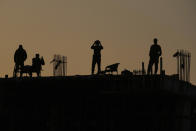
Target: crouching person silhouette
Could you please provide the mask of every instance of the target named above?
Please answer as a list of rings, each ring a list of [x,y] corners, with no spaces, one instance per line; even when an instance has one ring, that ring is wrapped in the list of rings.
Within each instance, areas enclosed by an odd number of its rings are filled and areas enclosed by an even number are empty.
[[[95,50],[94,51],[92,63],[92,72],[91,72],[93,76],[95,67],[96,63],[98,66],[98,75],[101,71],[101,51],[103,48],[103,46],[102,46],[100,41],[98,40],[97,39],[91,47],[91,49]]]
[[[19,48],[15,51],[14,58],[15,65],[14,72],[13,76],[16,77],[17,77],[17,71],[18,73],[20,69],[21,70],[24,66],[24,62],[27,58],[27,54],[25,50],[24,50],[22,45],[19,45]]]
[[[35,58],[32,59],[32,72],[36,72],[38,77],[42,76],[41,75],[42,65],[46,65],[45,64],[43,57],[41,57],[41,59],[39,54],[36,54]]]
[[[41,74],[42,66],[43,65],[45,64],[43,57],[41,58],[40,59],[39,54],[36,54],[35,58],[32,59],[32,65],[27,65],[23,66],[20,70],[20,76],[21,78],[24,73],[29,74],[30,77],[32,77],[32,73],[35,73],[33,72],[37,73],[38,78]]]

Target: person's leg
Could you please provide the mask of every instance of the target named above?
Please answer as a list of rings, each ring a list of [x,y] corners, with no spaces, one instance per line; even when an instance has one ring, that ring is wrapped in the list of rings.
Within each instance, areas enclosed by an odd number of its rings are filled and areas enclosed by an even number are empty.
[[[19,64],[16,64],[16,72],[20,71],[19,70]]]
[[[34,70],[35,71],[32,65],[31,67],[30,65],[29,70],[29,76],[32,77],[33,75]]]
[[[152,67],[153,63],[151,59],[149,61],[147,74],[150,75],[148,74],[152,74]]]
[[[155,63],[155,74],[157,74],[158,68],[158,61],[153,62]]]
[[[32,72],[30,70],[29,75],[31,78],[32,76]]]
[[[24,76],[23,75],[24,67],[23,68],[19,67],[21,68],[20,71],[20,77]]]
[[[40,77],[41,75],[41,67],[40,64],[38,68],[37,66],[37,77]]]
[[[24,62],[22,63],[21,64],[21,68],[25,67],[24,66]]]
[[[101,71],[101,58],[100,56],[97,60],[98,68],[98,75]]]
[[[95,60],[95,56],[93,56],[92,65],[92,70],[91,74],[93,75],[94,74],[94,70],[96,62]]]
[[[37,73],[37,77],[40,77],[40,72],[39,71],[35,72]]]
[[[14,77],[17,77],[17,73],[19,69],[19,65],[17,64],[15,64],[14,73]]]
[[[22,63],[20,63],[19,66],[20,73],[20,77],[22,77],[24,68],[24,62]]]

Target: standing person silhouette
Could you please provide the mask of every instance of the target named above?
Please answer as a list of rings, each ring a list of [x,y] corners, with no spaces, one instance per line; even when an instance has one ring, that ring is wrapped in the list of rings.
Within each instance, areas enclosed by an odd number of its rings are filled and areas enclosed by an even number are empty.
[[[94,71],[96,63],[97,63],[98,67],[98,75],[101,71],[101,51],[103,48],[103,46],[102,46],[100,41],[98,40],[97,39],[91,47],[91,49],[95,50],[94,51],[92,63],[92,76],[94,73]]]
[[[14,73],[14,77],[16,77],[16,72],[17,74],[18,70],[24,67],[24,62],[27,58],[27,54],[25,50],[24,50],[22,45],[19,45],[19,48],[15,51],[14,58],[15,66]]]
[[[158,39],[156,38],[154,38],[154,44],[151,46],[149,54],[150,58],[148,68],[148,74],[152,74],[152,67],[154,63],[155,65],[155,74],[157,74],[158,68],[159,58],[162,54],[162,51],[160,45],[157,44]]]

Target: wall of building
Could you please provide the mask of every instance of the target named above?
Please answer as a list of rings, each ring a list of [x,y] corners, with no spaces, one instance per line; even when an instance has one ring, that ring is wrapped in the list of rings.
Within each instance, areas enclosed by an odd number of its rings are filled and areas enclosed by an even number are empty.
[[[17,131],[26,130],[30,131],[41,130],[57,131],[71,130],[86,131],[95,130],[112,131],[127,130],[154,131],[193,131],[195,128],[191,122],[195,120],[193,117],[195,107],[195,98],[193,96],[195,89],[187,83],[167,77],[155,76],[132,76],[128,77],[120,76],[76,76],[72,77],[60,77],[38,78],[5,79],[0,79],[1,88],[0,89],[0,113],[2,126],[0,128],[5,128],[9,131]]]

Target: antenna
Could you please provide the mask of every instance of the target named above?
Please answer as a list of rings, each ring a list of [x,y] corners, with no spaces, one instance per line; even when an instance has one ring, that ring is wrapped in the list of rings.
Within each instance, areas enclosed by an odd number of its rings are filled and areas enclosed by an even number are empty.
[[[53,60],[49,63],[53,63],[53,75],[56,76],[67,76],[67,57],[66,56],[56,55],[55,53]]]
[[[185,81],[190,82],[190,69],[191,57],[191,53],[187,51],[183,50],[177,50],[177,52],[172,56],[176,58],[177,58],[177,73],[179,77],[179,80],[181,80]]]

